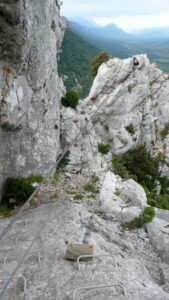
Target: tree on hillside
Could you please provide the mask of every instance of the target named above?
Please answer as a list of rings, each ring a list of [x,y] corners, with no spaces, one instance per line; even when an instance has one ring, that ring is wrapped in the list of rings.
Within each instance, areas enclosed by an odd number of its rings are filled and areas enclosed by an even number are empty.
[[[91,66],[91,72],[94,77],[97,75],[98,71],[99,68],[102,63],[108,61],[110,58],[109,54],[106,52],[100,52],[97,56],[96,55],[92,61]]]

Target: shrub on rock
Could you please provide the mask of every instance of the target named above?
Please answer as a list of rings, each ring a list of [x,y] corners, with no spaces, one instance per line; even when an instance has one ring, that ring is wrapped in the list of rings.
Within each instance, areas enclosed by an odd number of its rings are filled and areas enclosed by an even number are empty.
[[[110,148],[111,148],[109,144],[107,144],[99,143],[98,146],[98,151],[103,154],[107,154],[110,150]]]
[[[5,207],[10,210],[17,206],[21,205],[28,199],[35,189],[33,185],[33,183],[37,182],[41,182],[43,179],[43,177],[39,175],[32,175],[26,178],[18,177],[10,177],[5,181],[3,189],[3,193],[2,198],[0,204],[3,207]]]
[[[62,96],[61,102],[63,106],[67,107],[71,107],[71,108],[75,109],[78,104],[79,101],[79,97],[78,93],[72,90],[71,90],[67,92],[63,98]]]
[[[127,228],[131,230],[134,229],[142,227],[143,225],[152,221],[155,216],[155,211],[153,207],[146,206],[148,207],[145,207],[144,211],[137,217],[131,221],[126,223],[125,226]]]

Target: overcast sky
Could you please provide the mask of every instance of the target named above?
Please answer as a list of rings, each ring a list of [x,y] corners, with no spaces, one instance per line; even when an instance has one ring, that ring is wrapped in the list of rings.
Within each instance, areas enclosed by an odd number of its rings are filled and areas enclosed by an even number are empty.
[[[169,26],[169,0],[107,0],[103,1],[99,0],[63,0],[63,4],[61,14],[65,16],[70,19],[82,17],[83,18],[90,18],[96,22],[101,25],[105,25],[111,23],[115,23],[122,28],[127,31],[140,28],[153,27]]]

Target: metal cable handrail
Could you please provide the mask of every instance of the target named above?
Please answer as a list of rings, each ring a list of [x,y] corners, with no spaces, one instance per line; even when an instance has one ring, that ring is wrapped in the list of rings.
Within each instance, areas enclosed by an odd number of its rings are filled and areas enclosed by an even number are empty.
[[[0,241],[2,240],[7,233],[11,227],[19,217],[20,213],[25,209],[36,194],[43,185],[44,184],[46,180],[48,180],[51,175],[53,172],[53,171],[57,169],[60,162],[67,153],[69,150],[70,146],[74,144],[80,135],[81,133],[81,129],[69,146],[66,146],[62,154],[54,165],[53,163],[52,166],[49,171],[48,174],[36,188],[33,193],[32,193],[28,199],[12,219],[7,226],[0,235]],[[93,116],[97,113],[100,108],[109,98],[109,96],[107,96],[99,106],[96,111],[92,114],[91,114],[89,119],[86,123],[83,129],[85,129],[88,124],[91,120]]]
[[[74,144],[80,135],[81,133],[81,129],[70,145],[65,147],[65,148],[62,154],[57,161],[56,164],[52,165],[48,174],[43,180],[37,187],[25,203],[19,210],[15,216],[12,219],[7,226],[0,235],[0,241],[2,240],[19,217],[20,215],[30,202],[38,191],[49,178],[53,172],[53,171],[57,169],[60,162],[67,153],[69,150],[70,146]],[[37,234],[34,237],[30,245],[24,253],[15,269],[12,273],[11,276],[5,285],[0,294],[0,297],[3,296],[10,283],[11,283],[17,272],[21,266],[29,252],[32,248],[39,235],[41,235],[46,225],[49,218],[47,220],[43,222],[41,227]],[[109,98],[109,96],[107,96],[102,102],[97,109],[93,114],[91,114],[89,119],[86,123],[83,129],[85,129],[88,124],[91,120],[93,116],[97,113],[100,108]],[[53,211],[53,208],[49,213],[50,216]]]
[[[70,146],[74,144],[80,135],[82,130],[80,130],[76,137],[74,139],[69,146],[66,146],[62,154],[58,159],[55,164],[52,164],[50,170],[47,175],[43,180],[37,187],[17,213],[12,219],[7,226],[0,235],[0,241],[1,241],[15,222],[19,217],[21,212],[27,207],[35,195],[43,185],[49,178],[53,172],[53,171],[57,169],[60,162],[67,153],[69,150]],[[49,217],[42,223],[42,224],[41,228],[35,236],[30,245],[24,253],[19,262],[5,286],[0,294],[0,298],[4,294],[7,288],[12,281],[23,262],[36,241],[42,233],[46,225],[49,218]],[[84,130],[88,124],[92,119],[93,116],[97,113],[104,103],[108,101],[109,100],[109,96],[107,95],[103,101],[100,104],[93,114],[89,114],[89,116],[90,116],[83,129]],[[53,213],[53,208],[50,212],[50,208],[49,211],[49,216]],[[112,84],[114,83],[113,81]]]
[[[44,221],[39,230],[36,234],[34,238],[29,246],[23,254],[18,264],[15,269],[12,273],[10,277],[7,281],[4,287],[0,293],[0,297],[2,297],[4,294],[10,283],[11,283],[15,276],[17,272],[20,268],[26,257],[29,253],[37,239],[38,237],[39,239],[39,235],[41,235],[53,212],[53,204],[52,206],[52,210],[51,207],[49,209],[48,216],[46,220]],[[56,209],[59,204],[57,203],[54,205]]]

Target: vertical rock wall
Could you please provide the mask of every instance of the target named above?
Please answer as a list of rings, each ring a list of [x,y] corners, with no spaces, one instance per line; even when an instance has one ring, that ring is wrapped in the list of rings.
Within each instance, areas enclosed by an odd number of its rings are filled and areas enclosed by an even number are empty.
[[[57,56],[64,34],[64,26],[60,17],[59,10],[59,6],[57,0],[0,0],[0,182],[10,175],[26,175],[32,173],[40,173],[44,174],[56,160],[59,148],[60,122],[60,116],[59,105],[62,94],[63,86],[57,72]]]

